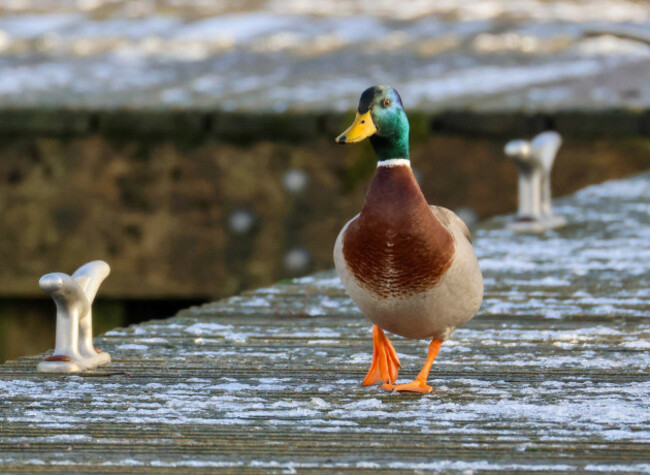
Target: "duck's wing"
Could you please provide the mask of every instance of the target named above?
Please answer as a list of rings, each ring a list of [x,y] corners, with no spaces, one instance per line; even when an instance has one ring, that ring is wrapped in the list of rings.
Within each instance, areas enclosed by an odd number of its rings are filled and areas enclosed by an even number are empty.
[[[459,217],[452,211],[446,208],[440,206],[430,205],[430,208],[437,219],[451,231],[455,228],[460,230],[470,243],[472,242],[471,234],[467,226],[460,217]]]

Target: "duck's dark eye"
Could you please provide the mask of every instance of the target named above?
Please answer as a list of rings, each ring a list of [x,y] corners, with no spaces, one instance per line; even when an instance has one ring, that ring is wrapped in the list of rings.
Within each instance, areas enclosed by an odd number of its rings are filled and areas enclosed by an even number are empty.
[[[364,124],[365,122],[365,120],[363,120],[359,123]]]
[[[391,103],[391,100],[387,98],[383,102],[383,106],[385,107],[389,107]]]

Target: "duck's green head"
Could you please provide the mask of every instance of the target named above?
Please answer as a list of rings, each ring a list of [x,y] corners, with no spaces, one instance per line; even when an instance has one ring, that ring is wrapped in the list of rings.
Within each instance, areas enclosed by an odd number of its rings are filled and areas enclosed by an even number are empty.
[[[390,86],[374,86],[364,91],[361,96],[356,117],[352,125],[336,138],[337,143],[343,144],[360,142],[368,137],[380,161],[395,158],[409,158],[409,123],[398,92]]]

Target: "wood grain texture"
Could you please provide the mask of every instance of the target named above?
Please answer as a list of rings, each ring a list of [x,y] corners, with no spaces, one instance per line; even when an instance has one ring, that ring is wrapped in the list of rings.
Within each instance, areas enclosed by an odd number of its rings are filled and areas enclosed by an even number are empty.
[[[487,223],[473,234],[486,279],[485,303],[479,315],[443,345],[429,380],[435,391],[429,396],[384,393],[380,388],[359,386],[371,361],[371,327],[346,297],[334,273],[319,274],[185,311],[175,317],[111,331],[96,340],[116,360],[102,370],[73,376],[40,376],[34,370],[42,354],[0,365],[0,472],[186,473],[229,472],[368,473],[449,471],[453,472],[648,473],[650,446],[650,221],[650,175],[594,186],[556,204],[556,211],[570,219],[568,228],[542,236],[514,236],[503,229],[505,217]],[[399,382],[413,379],[424,360],[427,344],[390,335],[403,366]]]

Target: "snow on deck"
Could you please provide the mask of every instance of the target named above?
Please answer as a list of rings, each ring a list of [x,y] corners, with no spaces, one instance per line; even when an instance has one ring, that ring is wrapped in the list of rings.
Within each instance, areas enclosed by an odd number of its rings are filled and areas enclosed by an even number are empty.
[[[452,471],[650,473],[650,173],[631,178],[592,186],[556,203],[556,210],[571,222],[567,228],[541,236],[516,236],[503,229],[505,218],[493,219],[475,232],[475,242],[486,280],[485,302],[478,316],[458,331],[443,346],[429,379],[435,390],[431,395],[388,394],[379,388],[359,386],[372,357],[370,326],[346,297],[337,278],[330,271],[184,311],[176,317],[114,330],[97,339],[97,345],[114,355],[114,364],[94,372],[73,376],[47,376],[34,373],[40,355],[0,365],[0,471],[180,472],[221,469],[270,470],[279,472]],[[415,377],[424,360],[427,343],[392,337],[402,363],[401,382]]]
[[[11,0],[0,4],[0,106],[105,107],[218,107],[226,110],[283,111],[288,109],[347,110],[355,106],[360,92],[370,85],[391,83],[401,91],[406,107],[437,108],[451,105],[487,109],[521,109],[544,110],[629,107],[638,108],[650,106],[650,89],[646,80],[650,67],[650,9],[646,3],[633,0],[471,0],[402,2],[398,8],[394,1],[294,0],[201,1],[71,0]]]

